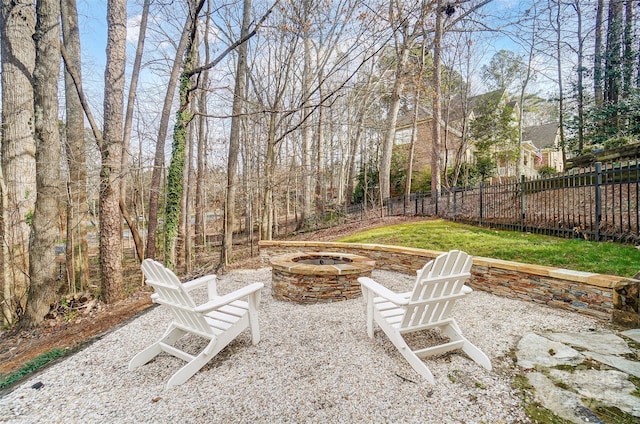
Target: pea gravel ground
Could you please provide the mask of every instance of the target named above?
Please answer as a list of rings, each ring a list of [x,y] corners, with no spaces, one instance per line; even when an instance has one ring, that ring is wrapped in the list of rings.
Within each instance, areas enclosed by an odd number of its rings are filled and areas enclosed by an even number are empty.
[[[169,321],[169,314],[161,307],[154,308],[61,362],[32,377],[0,400],[0,422],[24,423],[396,423],[527,423],[517,391],[511,387],[511,379],[518,369],[510,354],[523,334],[538,331],[588,331],[602,328],[603,323],[587,317],[526,302],[503,298],[476,291],[457,302],[454,314],[465,335],[490,357],[494,369],[490,373],[460,353],[451,353],[426,360],[438,383],[432,385],[419,378],[378,327],[373,340],[367,337],[362,299],[305,306],[274,300],[271,295],[271,268],[237,270],[219,277],[218,290],[222,295],[254,281],[265,282],[259,314],[262,341],[252,347],[248,330],[244,332],[198,373],[182,385],[169,390],[165,389],[166,381],[184,362],[165,354],[131,373],[127,368],[130,358],[161,335]],[[410,291],[414,280],[409,276],[385,271],[374,271],[373,278],[396,291]],[[206,344],[200,338],[186,337],[183,345],[195,352]],[[416,342],[425,343],[439,335],[428,333]],[[44,384],[39,390],[31,387],[38,382]],[[206,292],[196,292],[197,297],[204,299]]]

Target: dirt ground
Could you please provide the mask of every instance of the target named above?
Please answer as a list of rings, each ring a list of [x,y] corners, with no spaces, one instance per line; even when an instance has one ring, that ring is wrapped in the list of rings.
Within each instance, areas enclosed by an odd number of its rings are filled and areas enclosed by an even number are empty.
[[[146,310],[152,306],[149,289],[141,285],[124,300],[111,305],[107,305],[94,299],[88,298],[70,302],[65,307],[51,313],[40,327],[27,330],[16,330],[0,331],[0,378],[18,371],[23,365],[37,357],[57,349],[73,352]],[[425,219],[408,217],[389,217],[347,224],[310,233],[299,234],[288,239],[324,241],[331,241],[358,231],[379,226]],[[253,256],[233,264],[229,269],[256,268],[261,266],[257,256]],[[132,263],[124,273],[135,278],[141,278],[139,267]]]

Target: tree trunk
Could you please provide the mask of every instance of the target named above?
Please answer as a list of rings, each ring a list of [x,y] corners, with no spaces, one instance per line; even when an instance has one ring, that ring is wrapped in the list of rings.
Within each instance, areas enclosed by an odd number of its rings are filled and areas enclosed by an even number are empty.
[[[237,173],[240,138],[240,130],[243,118],[241,116],[244,106],[244,98],[247,69],[247,43],[245,42],[238,47],[238,58],[236,70],[234,93],[234,98],[232,108],[232,113],[227,170],[227,187],[225,208],[224,215],[225,220],[224,225],[224,234],[220,262],[221,266],[225,267],[230,264],[233,244],[233,233],[235,225],[235,208],[238,179]],[[251,0],[244,0],[243,5],[243,18],[240,39],[246,38],[249,32],[249,28],[251,17]]]
[[[101,285],[103,296],[109,304],[121,299],[124,294],[122,267],[122,220],[119,208],[123,125],[124,92],[126,57],[126,0],[109,0],[107,8],[107,38],[104,104],[104,120],[103,141],[100,147],[102,162],[100,177],[100,195],[99,199],[100,215],[100,251]]]
[[[523,147],[522,144],[523,124],[524,114],[524,102],[527,88],[532,76],[533,60],[534,60],[536,40],[536,35],[535,23],[531,29],[531,38],[528,44],[528,58],[524,79],[521,84],[518,102],[519,114],[518,120],[517,149],[516,170],[515,174],[519,179],[522,174],[522,171],[524,167],[524,156],[522,152]],[[558,85],[560,101],[560,106],[562,106],[562,98],[563,92],[561,75],[559,75]]]
[[[60,0],[38,0],[36,10],[37,21],[34,38],[36,50],[36,59],[34,71],[34,121],[36,148],[36,177],[37,197],[33,216],[29,258],[30,284],[27,306],[21,324],[26,327],[34,327],[41,323],[55,301],[57,290],[57,275],[55,251],[57,232],[56,224],[58,217],[60,150],[60,144],[58,122],[58,101],[57,78],[50,77],[59,73],[60,63],[60,28],[59,24],[60,12]]]
[[[193,125],[187,126],[187,137],[185,147],[185,160],[181,179],[182,183],[182,195],[180,201],[180,214],[178,234],[176,249],[176,267],[183,270],[188,274],[191,269],[190,221],[190,214],[191,196],[192,194],[190,181],[191,175],[192,154],[195,135],[194,136],[195,129]],[[190,102],[188,106],[191,109],[190,116],[194,116],[195,108],[194,102]],[[196,62],[198,54],[194,50],[194,62]]]
[[[622,78],[622,94],[623,98],[627,98],[632,93],[633,87],[633,80],[635,65],[634,48],[633,44],[634,38],[634,22],[633,0],[626,0],[625,15],[625,21],[623,37],[623,55]]]
[[[326,194],[326,174],[325,170],[327,165],[324,159],[326,146],[324,126],[324,108],[320,107],[318,111],[318,121],[316,137],[316,168],[315,205],[316,213],[319,217],[324,213]],[[323,86],[319,85],[318,89],[321,105],[324,99],[323,96]],[[322,69],[319,70],[318,80],[322,82]]]
[[[617,103],[620,97],[621,81],[621,68],[622,62],[621,57],[622,17],[622,0],[611,0],[609,3],[607,35],[605,57],[604,80],[604,101],[610,103]],[[613,116],[611,123],[617,127],[617,116]]]
[[[207,133],[206,118],[203,116],[199,116],[198,122],[196,172],[195,209],[195,218],[194,229],[195,247],[196,255],[204,252],[206,228],[205,215],[206,201],[204,188],[206,171],[206,143]],[[199,113],[205,116],[207,112],[206,99],[206,91],[202,90],[199,95]],[[204,82],[208,81],[208,73],[206,71],[202,78]]]
[[[407,159],[407,166],[405,184],[404,191],[405,203],[409,201],[411,191],[413,168],[414,155],[415,149],[415,144],[417,140],[418,126],[418,113],[420,94],[419,90],[415,95],[414,110],[414,114],[412,122],[412,129],[410,142],[409,149],[409,153]]]
[[[0,308],[0,322],[3,326],[7,326],[13,324],[15,311],[11,308],[12,304],[10,301],[14,289],[13,282],[9,277],[7,261],[9,257],[6,243],[0,243],[0,286],[2,291],[0,293],[0,301],[2,305]],[[7,199],[7,188],[4,182],[4,176],[2,172],[2,167],[0,167],[0,237],[4,237],[7,232],[6,228],[7,222],[7,215],[6,211]]]
[[[418,132],[418,126],[420,103],[422,88],[422,76],[424,71],[426,54],[425,50],[426,44],[425,46],[426,41],[423,40],[420,58],[420,64],[418,69],[418,73],[414,103],[414,112],[413,117],[411,137],[407,162],[407,167],[404,193],[405,199],[405,204],[409,201],[410,197],[413,172],[413,165],[415,149],[415,144],[417,140]]]
[[[582,33],[582,12],[580,2],[579,0],[575,0],[572,5],[576,13],[577,19],[577,26],[576,30],[577,34],[578,49],[577,54],[577,98],[578,120],[578,143],[577,147],[579,152],[582,152],[584,141],[584,107],[585,103],[584,88],[584,41]],[[566,146],[562,145],[563,163],[566,161]],[[562,117],[564,112],[563,108],[560,108],[560,117]],[[564,132],[563,125],[561,125],[562,136],[564,138]],[[557,30],[560,31],[559,21],[557,23]],[[560,61],[558,65],[560,73]]]
[[[347,203],[351,205],[355,189],[354,184],[357,175],[356,164],[357,149],[361,144],[365,127],[366,116],[369,105],[369,101],[372,90],[370,89],[373,75],[374,63],[372,60],[371,69],[367,76],[367,82],[364,87],[364,96],[361,104],[357,122],[356,133],[355,137],[352,137],[349,149],[349,164],[347,178],[347,186],[346,190],[347,194]]]
[[[185,22],[182,33],[176,52],[169,80],[167,83],[167,89],[161,114],[160,123],[154,159],[154,163],[149,194],[149,202],[148,229],[146,251],[146,257],[151,258],[156,258],[156,234],[158,222],[158,214],[160,185],[162,173],[164,165],[165,145],[173,100],[174,95],[179,77],[184,54],[188,44],[191,25],[193,24],[191,15],[190,13]]]
[[[72,286],[71,291],[84,290],[89,285],[89,267],[86,218],[88,214],[87,193],[87,178],[84,124],[84,115],[81,102],[72,77],[67,70],[65,76],[66,132],[65,150],[69,172],[69,191],[67,207],[67,242],[66,253],[67,279]],[[79,78],[81,78],[81,53],[76,0],[61,0],[61,8],[63,40],[68,57]]]
[[[395,74],[395,78],[393,88],[390,97],[390,102],[385,123],[385,134],[382,147],[382,154],[379,173],[379,177],[381,202],[390,197],[390,177],[392,153],[395,137],[395,133],[398,113],[400,108],[400,96],[404,87],[404,70],[409,54],[409,48],[403,44],[400,58],[399,56]]]
[[[603,61],[602,42],[603,34],[604,0],[597,0],[595,30],[594,55],[594,94],[596,105],[601,105],[604,97],[603,92],[603,70],[602,65]]]
[[[179,93],[180,105],[177,113],[172,146],[171,162],[168,170],[167,189],[167,198],[165,214],[165,263],[167,267],[174,268],[176,264],[176,244],[181,208],[181,202],[183,190],[183,172],[185,164],[187,133],[187,128],[192,116],[189,110],[189,93],[192,88],[190,73],[193,68],[193,50],[191,44],[193,40],[191,38],[183,66],[183,70],[180,80],[180,89]]]
[[[142,12],[137,46],[129,89],[125,119],[124,124],[123,141],[121,163],[122,161],[122,175],[128,175],[130,143],[134,106],[136,97],[138,78],[140,71],[146,31],[149,12],[150,0],[144,0]],[[125,219],[131,232],[135,247],[137,257],[141,263],[144,257],[142,242],[138,231],[137,218],[135,220]],[[128,178],[121,178],[120,194],[121,198],[119,203],[123,216],[128,216],[126,199]]]
[[[261,240],[271,240],[273,235],[273,196],[274,176],[276,164],[276,123],[275,125],[276,118],[275,114],[271,114],[269,118],[269,126],[267,138],[267,144],[264,169],[264,184],[265,186],[263,198],[261,221]]]
[[[197,138],[197,144],[195,204],[195,226],[194,230],[196,255],[204,252],[206,239],[206,232],[205,209],[207,204],[204,190],[206,170],[206,159],[207,153],[206,149],[207,129],[207,123],[206,119],[207,111],[207,91],[209,80],[209,73],[208,70],[202,73],[200,78],[201,90],[198,96],[198,107],[200,114],[198,117]],[[211,27],[210,7],[211,2],[207,2],[207,7],[204,33],[208,34]],[[203,37],[205,59],[205,63],[210,62],[209,37]]]
[[[6,214],[5,231],[2,244],[7,248],[7,256],[4,260],[2,304],[3,320],[5,324],[12,324],[23,310],[27,298],[29,279],[29,258],[28,249],[30,230],[30,222],[33,212],[36,195],[36,172],[35,143],[33,135],[33,100],[32,77],[35,61],[35,48],[33,38],[35,27],[35,17],[32,0],[3,0],[0,27],[2,71],[2,143],[1,159],[6,190],[6,203],[2,211]]]
[[[561,32],[561,11],[560,9],[561,5],[559,1],[558,3],[556,11],[556,46],[558,81],[558,91],[559,105],[558,103],[559,117],[560,145],[562,150],[563,164],[564,166],[565,150],[566,152],[564,133],[564,95],[562,75],[561,48],[562,33]],[[581,78],[579,78],[577,83],[581,85]],[[579,71],[580,77],[581,77],[581,70]],[[580,22],[580,17],[578,17],[578,21]],[[582,54],[579,51],[579,56]],[[580,88],[577,89],[580,93]],[[580,104],[580,99],[578,101]]]
[[[312,191],[311,162],[312,140],[312,127],[308,121],[303,125],[302,132],[302,199],[301,218],[298,225],[298,229],[302,228],[307,225],[307,221],[311,218]],[[306,121],[312,110],[308,104],[310,101],[310,92],[313,79],[313,73],[311,69],[311,39],[307,30],[304,35],[303,43],[304,47],[304,59],[302,85],[302,91],[303,107],[302,111],[303,117],[303,121]],[[310,0],[304,0],[305,16],[308,16],[310,5]]]
[[[195,59],[197,54],[196,46],[197,28],[197,20],[205,0],[200,0],[194,4],[190,4],[189,17],[190,26],[183,30],[188,33],[184,57],[182,63],[182,71],[180,76],[179,97],[179,102],[174,129],[171,159],[167,179],[167,191],[165,211],[165,232],[164,249],[166,266],[173,269],[176,264],[177,255],[176,246],[180,217],[182,210],[182,200],[188,126],[193,116],[190,110],[190,97],[193,86],[192,79]]]
[[[442,95],[441,78],[441,46],[443,29],[442,14],[442,0],[437,0],[435,30],[433,44],[433,94],[432,127],[432,142],[431,165],[431,191],[432,201],[437,202],[441,187],[441,172],[440,165],[441,143],[441,123],[442,119],[441,112],[441,99]]]

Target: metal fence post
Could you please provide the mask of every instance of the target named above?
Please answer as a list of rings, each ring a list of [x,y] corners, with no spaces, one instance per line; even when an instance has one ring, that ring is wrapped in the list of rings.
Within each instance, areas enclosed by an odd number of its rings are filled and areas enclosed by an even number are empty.
[[[595,187],[595,200],[596,206],[595,211],[596,217],[594,236],[596,242],[600,240],[600,226],[602,218],[602,162],[596,162],[595,165],[596,180]]]
[[[521,217],[520,221],[521,231],[524,232],[525,230],[525,221],[526,209],[525,188],[525,176],[521,174],[520,194],[521,192]]]
[[[457,206],[457,200],[456,191],[456,187],[453,187],[452,191],[453,199],[453,218],[454,222],[456,218]]]
[[[483,190],[484,184],[482,180],[479,185],[479,193],[480,198],[479,201],[479,225],[482,225],[483,215]]]

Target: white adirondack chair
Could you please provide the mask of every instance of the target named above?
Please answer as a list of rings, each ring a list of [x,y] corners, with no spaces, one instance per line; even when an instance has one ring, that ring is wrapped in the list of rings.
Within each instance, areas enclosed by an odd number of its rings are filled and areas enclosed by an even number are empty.
[[[146,283],[153,287],[155,292],[151,297],[154,302],[165,306],[173,313],[173,320],[160,339],[133,357],[129,364],[129,370],[133,370],[147,363],[163,351],[188,362],[168,380],[167,389],[181,384],[191,377],[245,329],[250,327],[253,344],[258,344],[260,337],[257,310],[263,283],[254,283],[228,294],[221,296],[216,295],[216,275],[208,275],[182,284],[173,272],[154,260],[145,259],[142,264],[142,269],[145,275]],[[198,355],[192,355],[174,346],[179,339],[189,333],[194,334],[209,340],[208,344]],[[196,305],[189,293],[193,289],[207,284],[209,301],[201,305]]]
[[[413,368],[417,372],[431,383],[435,382],[433,375],[421,358],[443,353],[460,348],[473,360],[490,371],[491,364],[487,356],[464,337],[454,318],[449,316],[455,301],[473,290],[463,284],[470,276],[472,258],[464,252],[453,250],[439,256],[425,265],[421,270],[417,271],[417,277],[413,292],[396,293],[367,277],[359,278],[366,303],[367,317],[367,331],[369,336],[373,338],[373,321],[377,323]],[[439,328],[451,340],[446,343],[421,349],[412,350],[405,340],[403,334],[432,328]]]

